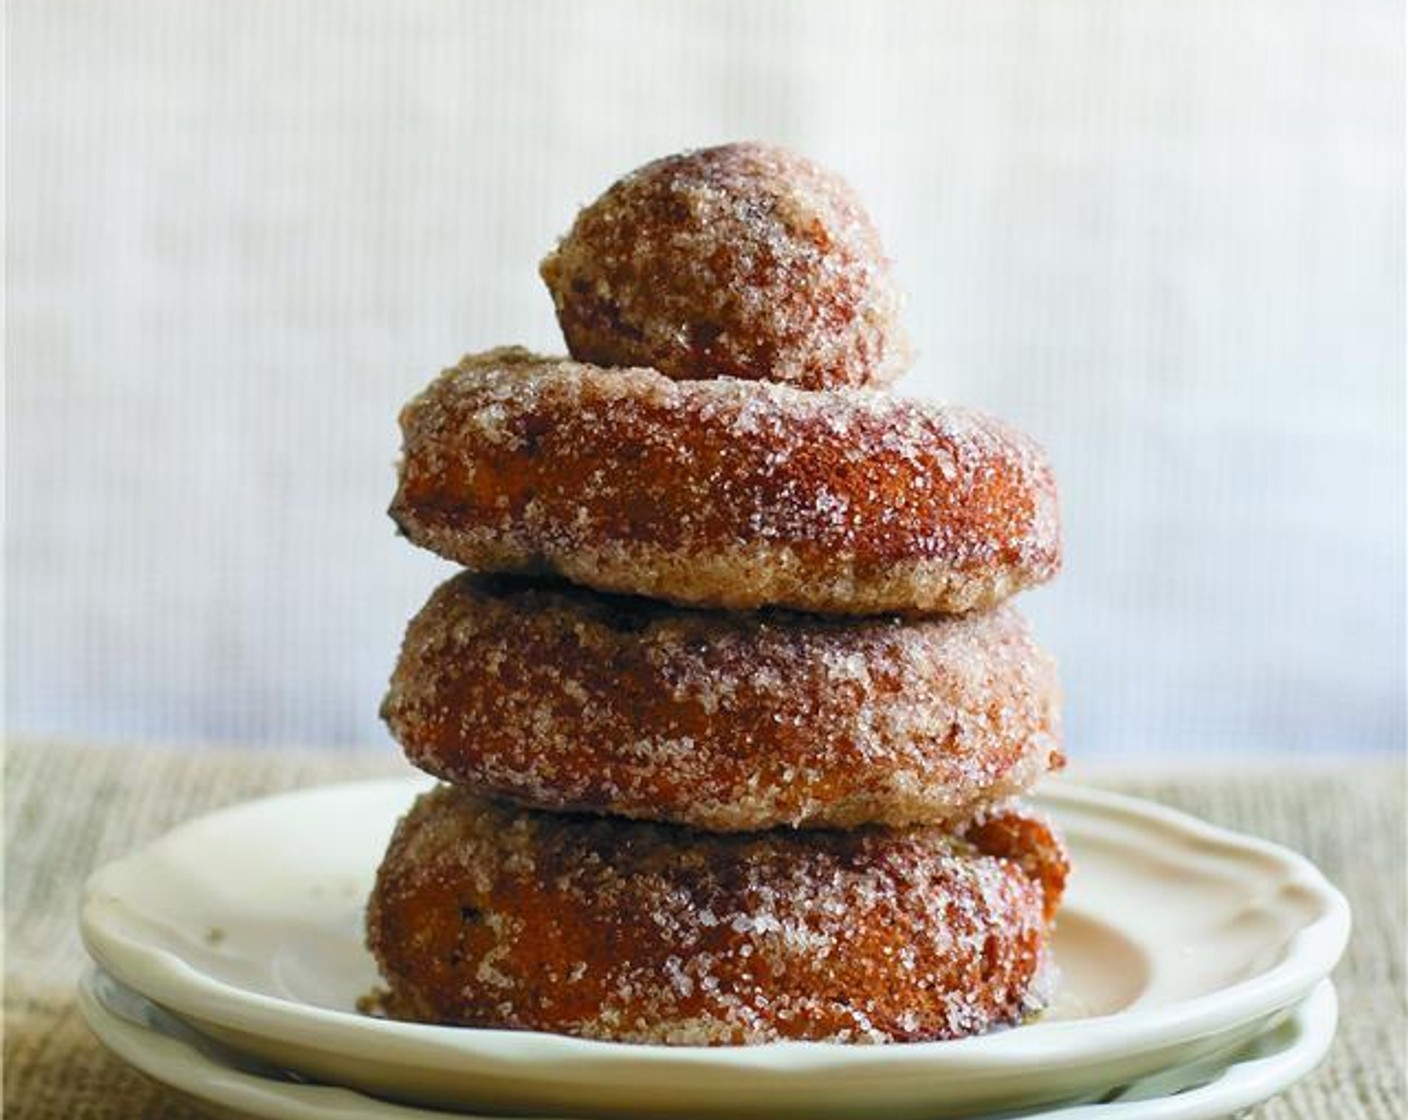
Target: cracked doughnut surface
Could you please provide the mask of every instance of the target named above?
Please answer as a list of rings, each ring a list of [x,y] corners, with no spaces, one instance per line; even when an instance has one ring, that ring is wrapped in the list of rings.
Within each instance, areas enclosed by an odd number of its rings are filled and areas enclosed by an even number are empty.
[[[889,383],[907,368],[910,351],[897,321],[901,303],[876,231],[854,192],[839,176],[786,149],[758,143],[738,143],[680,153],[652,162],[620,179],[579,214],[572,228],[540,266],[571,354],[579,360],[607,366],[645,366],[682,380],[727,377],[772,380],[814,389]]]
[[[993,824],[1001,841],[994,855],[984,851],[980,832],[969,840],[931,829],[702,834],[654,824],[517,810],[445,785],[421,797],[394,833],[368,908],[368,941],[387,984],[381,1005],[393,1017],[435,1023],[550,1031],[616,1041],[710,1045],[802,1039],[844,1042],[889,1042],[956,1038],[1016,1022],[1043,1006],[1049,914],[1059,901],[1066,870],[1065,847],[1045,823],[1011,808],[996,811],[991,819],[1018,818],[1012,827]]]
[[[1061,557],[1055,484],[1047,460],[1032,440],[979,411],[863,390],[807,391],[770,383],[726,379],[682,383],[645,369],[606,369],[506,348],[464,358],[402,410],[403,452],[391,515],[410,540],[475,571],[553,574],[598,590],[646,596],[685,605],[741,610],[775,606],[822,613],[957,613],[987,607],[1056,573]]]
[[[443,780],[540,809],[607,813],[721,831],[876,824],[962,824],[984,806],[1025,791],[1062,759],[1059,743],[1059,694],[1054,663],[1033,641],[1023,618],[1010,606],[964,616],[905,621],[895,617],[832,618],[775,611],[752,615],[704,612],[507,577],[487,579],[463,573],[443,584],[410,624],[382,712],[411,762]]]

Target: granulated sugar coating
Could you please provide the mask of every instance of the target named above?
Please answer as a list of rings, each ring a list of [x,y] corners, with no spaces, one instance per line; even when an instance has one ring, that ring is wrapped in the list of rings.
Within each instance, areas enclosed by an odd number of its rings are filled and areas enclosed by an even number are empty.
[[[776,611],[753,615],[704,612],[505,577],[490,580],[462,573],[440,587],[409,627],[382,713],[412,762],[446,781],[541,809],[596,811],[725,831],[764,829],[782,825],[846,827],[865,824],[963,824],[984,806],[1024,791],[1060,762],[1058,689],[1054,664],[1033,642],[1022,617],[1010,606],[963,616],[905,622],[896,618],[829,618]]]
[[[655,161],[622,178],[579,214],[572,229],[540,266],[571,354],[580,360],[608,366],[647,366],[679,379],[729,377],[772,380],[814,389],[884,383],[896,378],[908,366],[908,348],[897,321],[900,303],[877,233],[853,191],[841,178],[804,158],[777,147],[746,142],[688,152]]]
[[[410,625],[381,713],[413,764],[451,783],[423,796],[396,828],[367,909],[367,938],[387,986],[373,1004],[396,1019],[553,1032],[630,1043],[725,1045],[790,1040],[868,1043],[953,1039],[1017,1023],[1044,1006],[1052,979],[1047,940],[1068,872],[1067,850],[1048,824],[1011,800],[1062,763],[1056,669],[1004,599],[1057,573],[1062,542],[1053,476],[1039,447],[997,419],[960,407],[897,398],[880,391],[908,366],[897,293],[875,229],[847,184],[804,158],[764,144],[735,144],[669,156],[625,176],[585,209],[541,269],[574,361],[505,348],[462,358],[402,410],[403,452],[391,515],[408,539],[470,569],[442,585]]]
[[[678,383],[647,369],[609,370],[507,348],[465,358],[404,408],[403,455],[392,515],[410,540],[477,571],[556,574],[597,590],[643,595],[681,604],[743,610],[774,606],[826,613],[956,613],[987,607],[1056,573],[1061,558],[1055,483],[1041,450],[1025,436],[979,412],[863,390],[807,391],[777,384],[731,379]]]
[[[1016,810],[994,812],[987,826],[998,839],[995,855],[982,851],[983,829],[964,840],[937,830],[784,831],[723,836],[626,821],[513,810],[448,786],[423,796],[397,828],[367,912],[369,943],[389,987],[383,1004],[390,1015],[419,1021],[561,1032],[593,1038],[672,1044],[756,1043],[781,1039],[882,1042],[956,1038],[1016,1022],[1042,1005],[1047,955],[1045,913],[1055,908],[1067,868],[1062,844],[1044,823],[1034,818],[999,824]]]

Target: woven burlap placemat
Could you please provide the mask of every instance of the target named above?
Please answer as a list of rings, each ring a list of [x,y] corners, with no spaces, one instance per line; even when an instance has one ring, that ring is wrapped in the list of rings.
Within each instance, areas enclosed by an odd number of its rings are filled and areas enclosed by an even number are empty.
[[[276,791],[334,781],[407,772],[393,748],[372,754],[299,750],[120,747],[104,748],[18,741],[7,746],[5,761],[6,854],[5,881],[4,1113],[15,1120],[189,1120],[200,1113],[109,1056],[85,1029],[74,1007],[72,989],[85,959],[74,923],[80,888],[88,871],[180,822],[217,806]],[[1347,956],[1336,973],[1342,1023],[1331,1057],[1314,1076],[1254,1112],[1259,1120],[1401,1120],[1408,1108],[1404,976],[1408,873],[1404,769],[1397,761],[1346,761],[1289,767],[1272,762],[1159,774],[1091,768],[1073,777],[1175,805],[1223,825],[1285,843],[1309,856],[1350,896],[1356,925]]]

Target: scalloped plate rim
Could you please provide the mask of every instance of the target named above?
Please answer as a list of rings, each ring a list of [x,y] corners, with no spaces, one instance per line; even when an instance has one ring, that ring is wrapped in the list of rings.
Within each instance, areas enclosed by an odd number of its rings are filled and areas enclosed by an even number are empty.
[[[1222,989],[1179,1002],[1062,1022],[1043,1022],[970,1039],[876,1047],[848,1047],[822,1043],[786,1042],[738,1048],[631,1046],[534,1032],[457,1028],[390,1022],[248,991],[201,972],[171,950],[144,941],[123,919],[124,901],[105,886],[164,845],[180,844],[241,814],[276,814],[310,798],[335,798],[378,790],[405,803],[429,782],[413,777],[371,780],[305,789],[230,806],[184,824],[146,847],[95,872],[85,888],[80,925],[90,952],[116,978],[189,1020],[305,1047],[314,1034],[318,1048],[345,1057],[371,1052],[408,1068],[441,1069],[446,1061],[470,1058],[509,1069],[551,1062],[555,1072],[607,1083],[618,1070],[648,1062],[681,1070],[694,1066],[757,1078],[844,1070],[847,1078],[890,1077],[916,1066],[979,1078],[1004,1076],[1032,1068],[1107,1061],[1191,1042],[1272,1016],[1304,998],[1337,962],[1349,934],[1349,911],[1343,896],[1304,858],[1271,842],[1232,832],[1162,805],[1062,782],[1047,782],[1032,800],[1040,807],[1121,819],[1124,824],[1182,834],[1184,838],[1269,862],[1316,901],[1318,914],[1289,937],[1281,958],[1267,970]]]

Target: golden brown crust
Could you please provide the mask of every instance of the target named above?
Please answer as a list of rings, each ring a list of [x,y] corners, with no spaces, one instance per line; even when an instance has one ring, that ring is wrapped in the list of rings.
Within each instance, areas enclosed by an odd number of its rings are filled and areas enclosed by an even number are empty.
[[[1064,844],[1043,817],[1035,815],[1015,801],[991,806],[963,830],[964,837],[985,854],[1017,863],[1032,882],[1042,884],[1045,916],[1048,922],[1053,920],[1063,895],[1070,870],[1069,855]]]
[[[550,1031],[622,1041],[686,1044],[756,1043],[781,1039],[882,1042],[954,1038],[1015,1022],[1041,1005],[1047,931],[1042,909],[1055,906],[1050,880],[1032,879],[1009,851],[998,857],[937,830],[790,831],[722,836],[634,822],[513,810],[448,786],[422,797],[396,830],[368,907],[368,941],[390,989],[384,1005],[396,1017],[439,1023]],[[1042,848],[1038,863],[1064,866],[1064,848],[1049,828],[1036,820],[1010,833]]]
[[[392,515],[410,540],[476,571],[556,574],[598,590],[648,596],[681,604],[742,610],[773,606],[825,613],[957,613],[986,607],[1053,575],[1059,566],[1060,540],[1054,481],[1040,449],[1020,434],[982,413],[861,390],[810,392],[776,384],[733,380],[676,383],[650,370],[606,370],[508,348],[465,358],[402,410],[403,455]]]
[[[887,383],[905,370],[910,354],[897,320],[901,303],[877,233],[854,192],[840,177],[785,149],[754,143],[739,143],[681,153],[655,161],[620,179],[579,214],[571,230],[540,266],[571,354],[579,360],[607,366],[645,366],[677,379],[732,377],[786,382],[812,389]]]
[[[541,809],[587,810],[729,832],[784,825],[846,827],[862,824],[960,823],[987,805],[1022,792],[1060,762],[1058,686],[1053,662],[1032,640],[1020,615],[1012,608],[927,620],[829,618],[780,612],[741,616],[697,611],[508,578],[488,580],[462,573],[441,586],[409,626],[382,713],[412,763],[449,782]]]

